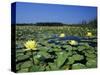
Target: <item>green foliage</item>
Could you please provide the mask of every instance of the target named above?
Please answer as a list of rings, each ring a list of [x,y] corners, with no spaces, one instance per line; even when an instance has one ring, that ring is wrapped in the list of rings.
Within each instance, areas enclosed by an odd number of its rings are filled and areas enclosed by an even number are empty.
[[[72,46],[68,45],[63,46],[67,49],[65,50],[72,50],[73,49]]]
[[[16,65],[16,70],[20,70],[20,67],[21,63],[20,63]]]
[[[50,58],[52,56],[47,52],[43,51],[39,51],[41,52],[37,53],[46,58]]]
[[[58,68],[57,63],[48,63],[50,67],[50,70],[59,70],[59,66]],[[49,67],[48,68],[49,70]]]
[[[87,61],[86,66],[89,68],[96,68],[97,66],[97,61],[93,59],[91,59]]]
[[[85,69],[86,67],[86,66],[80,63],[77,63],[72,65],[72,69]]]
[[[49,66],[46,66],[46,71],[50,71],[51,70]]]
[[[90,53],[85,53],[86,57],[95,58],[96,58],[96,54]]]
[[[25,60],[30,58],[30,56],[26,55],[21,55],[17,57],[16,60],[19,61]]]
[[[72,26],[52,27],[46,27],[38,26],[40,27],[32,26],[17,26],[16,31],[17,29],[16,36],[16,55],[16,71],[19,72],[29,72],[44,71],[59,70],[80,69],[89,68],[93,68],[97,67],[97,46],[92,46],[91,44],[97,43],[97,39],[95,38],[97,34],[96,33],[97,30],[92,28],[83,26],[83,27],[76,26]],[[71,35],[76,36],[80,38],[85,38],[88,40],[85,40],[83,39],[78,42],[77,40],[78,45],[69,45],[68,40],[64,40],[59,38],[59,36],[61,33],[65,33],[65,38]],[[25,49],[24,45],[25,41],[29,40],[30,39],[35,40],[37,43],[37,51],[33,51],[29,50],[30,51],[25,51]],[[95,37],[93,38],[86,38],[85,36],[85,35],[88,30],[92,32],[93,33]],[[56,34],[57,34],[57,38],[54,37],[52,36]],[[48,42],[48,40],[51,40],[51,42]]]
[[[36,64],[36,65],[40,63],[39,58],[38,60],[39,57],[34,56],[33,58],[34,62],[33,60],[34,64]]]
[[[30,72],[42,71],[46,70],[45,69],[45,66],[39,65],[32,65],[34,66],[30,67]]]
[[[23,68],[25,69],[22,69],[16,72],[21,73],[28,72],[29,69],[27,68]]]
[[[21,68],[24,69],[22,68],[27,68],[32,66],[32,62],[31,61],[27,61],[23,63],[22,62]]]
[[[34,72],[39,71],[39,66],[35,65],[34,65],[30,68],[30,72]]]
[[[68,60],[67,64],[72,64],[76,61],[71,57],[69,57]]]
[[[68,57],[69,56],[65,53],[67,52],[60,52],[58,53],[57,54],[57,59],[56,60],[58,68],[59,67],[61,67]]]
[[[82,51],[86,49],[85,46],[78,46],[78,50],[81,51]]]
[[[73,55],[72,58],[77,61],[80,60],[84,59],[83,55],[75,54],[77,55]]]
[[[72,50],[78,50],[77,47],[73,47]]]

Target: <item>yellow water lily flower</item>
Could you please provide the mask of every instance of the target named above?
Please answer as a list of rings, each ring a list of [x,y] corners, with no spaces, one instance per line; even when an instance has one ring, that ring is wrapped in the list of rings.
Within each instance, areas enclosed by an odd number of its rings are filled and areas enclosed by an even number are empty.
[[[62,35],[61,33],[59,37],[65,37],[65,34],[63,32]]]
[[[27,49],[28,50],[36,50],[37,49],[36,46],[37,48],[37,44],[34,40],[32,41],[33,40],[28,40],[24,45]]]
[[[89,37],[93,36],[94,35],[90,32],[87,32],[86,36]]]
[[[78,42],[74,40],[70,40],[69,43],[71,45],[77,45],[78,43]]]

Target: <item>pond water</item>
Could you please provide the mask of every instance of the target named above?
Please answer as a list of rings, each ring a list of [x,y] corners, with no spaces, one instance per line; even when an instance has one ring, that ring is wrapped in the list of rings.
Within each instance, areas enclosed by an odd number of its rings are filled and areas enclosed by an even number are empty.
[[[60,37],[56,34],[51,36],[53,37],[49,39],[48,42],[48,43],[52,43],[59,44],[60,41],[75,40],[78,42],[82,42],[87,43],[91,46],[96,47],[97,46],[97,42],[94,42],[92,41],[98,39],[95,37],[91,38],[83,37],[71,36],[67,36],[60,38],[62,37]],[[84,40],[84,41],[83,42],[83,40]]]

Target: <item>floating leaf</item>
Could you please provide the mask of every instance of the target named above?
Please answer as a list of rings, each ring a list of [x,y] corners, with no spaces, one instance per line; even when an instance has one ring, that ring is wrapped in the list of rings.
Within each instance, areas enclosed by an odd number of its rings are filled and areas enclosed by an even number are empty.
[[[40,62],[40,60],[39,60],[42,56],[39,54],[35,56],[33,56],[34,62],[34,64],[39,64]]]
[[[76,54],[77,55],[73,55],[72,58],[77,61],[80,60],[84,59],[84,57],[82,55]]]
[[[59,69],[56,63],[48,63],[50,67],[51,70],[58,70]]]
[[[53,48],[53,51],[62,51],[62,49],[58,48]]]
[[[73,51],[70,51],[70,49],[67,53],[68,56],[72,56],[73,55]]]
[[[57,60],[56,60],[58,68],[59,67],[62,65],[63,65],[63,64],[68,57],[67,53],[65,52],[59,52],[57,55]]]
[[[17,57],[17,61],[20,61],[25,60],[30,58],[30,56],[26,55],[21,55]]]
[[[97,58],[86,57],[87,62],[89,60],[97,60]]]
[[[16,57],[21,56],[25,55],[23,54],[25,53],[16,53]]]
[[[65,46],[66,50],[72,50],[72,46],[68,45]]]
[[[44,71],[45,70],[45,66],[41,66],[40,64],[39,71]]]
[[[96,58],[96,54],[92,53],[85,53],[85,56],[91,58]]]
[[[45,70],[45,66],[39,65],[34,65],[30,68],[30,72],[44,71]]]
[[[62,69],[67,70],[69,70],[70,66],[68,65],[64,65],[62,68]]]
[[[27,68],[32,66],[32,62],[30,61],[24,61],[26,62],[22,63],[21,68]]]
[[[16,65],[16,70],[19,70],[20,68],[21,63],[17,64]]]
[[[38,50],[42,51],[46,51],[44,52],[48,51],[48,48],[46,47],[39,47]]]
[[[27,54],[25,55],[31,56],[33,54],[29,51],[25,53]]]
[[[39,71],[39,66],[35,65],[34,65],[30,68],[30,72],[34,72]]]
[[[85,48],[85,46],[78,46],[78,51],[83,51]]]
[[[23,53],[25,51],[22,49],[18,49],[17,48],[16,53]]]
[[[73,47],[72,50],[78,50],[77,47]]]
[[[88,60],[86,64],[87,67],[90,68],[96,68],[97,66],[97,61],[95,60]]]
[[[72,65],[72,69],[85,69],[86,67],[86,66],[80,63],[77,63]]]
[[[46,66],[46,71],[50,71],[51,70],[49,66]]]
[[[93,49],[86,50],[86,52],[92,54],[90,53],[95,53],[94,47]]]
[[[28,68],[26,68],[19,70],[18,73],[28,72],[29,71]]]
[[[46,58],[50,58],[51,56],[48,52],[42,51],[41,51],[37,54],[41,54],[40,55],[45,57]]]
[[[72,64],[76,61],[71,57],[69,57],[68,60],[67,64]]]

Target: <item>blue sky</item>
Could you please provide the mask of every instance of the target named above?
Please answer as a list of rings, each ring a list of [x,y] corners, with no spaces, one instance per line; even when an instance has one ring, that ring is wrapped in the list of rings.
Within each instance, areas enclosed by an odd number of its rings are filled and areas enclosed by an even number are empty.
[[[74,24],[79,23],[83,20],[87,21],[87,22],[97,17],[97,8],[95,7],[79,6],[65,5],[49,4],[33,3],[17,2],[16,5],[16,23],[30,23],[45,22],[58,22],[70,24]]]

